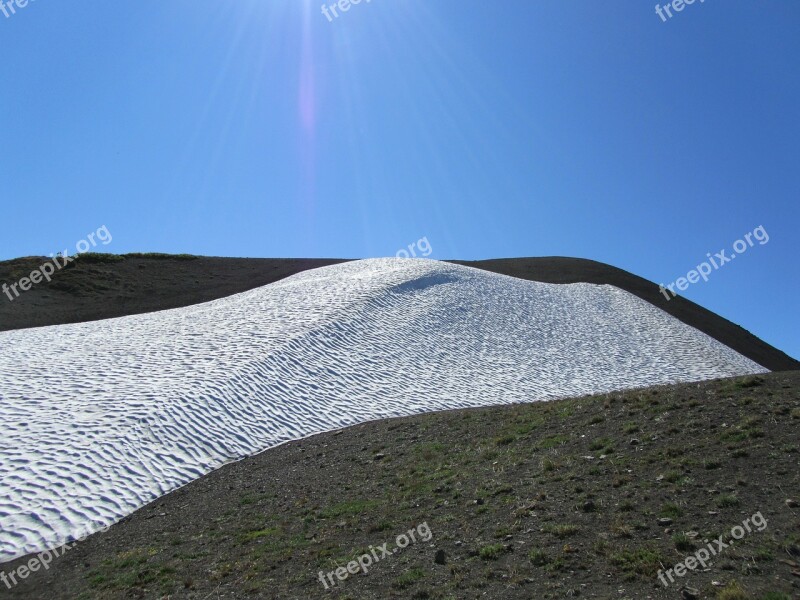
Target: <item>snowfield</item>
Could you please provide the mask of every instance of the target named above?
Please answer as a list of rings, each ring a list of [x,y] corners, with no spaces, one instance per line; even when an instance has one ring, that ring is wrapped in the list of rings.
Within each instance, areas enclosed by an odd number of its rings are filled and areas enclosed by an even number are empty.
[[[316,269],[241,294],[190,307],[100,321],[0,333],[0,562],[62,544],[121,519],[154,499],[227,463],[294,439],[371,420],[437,410],[543,400],[643,386],[766,372],[761,366],[631,294],[611,286],[584,284],[561,285],[537,283],[429,260],[374,259]]]

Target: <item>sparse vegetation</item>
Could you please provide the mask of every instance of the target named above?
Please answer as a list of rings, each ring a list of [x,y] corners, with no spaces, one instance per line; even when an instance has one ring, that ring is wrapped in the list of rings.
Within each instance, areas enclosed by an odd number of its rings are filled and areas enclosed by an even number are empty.
[[[677,504],[670,502],[663,504],[660,512],[660,516],[666,518],[678,518],[683,515],[683,511]]]
[[[717,498],[716,503],[718,507],[723,508],[738,506],[740,503],[739,499],[736,495],[730,494],[723,494]]]
[[[702,592],[721,599],[786,600],[792,590],[775,584],[791,573],[782,559],[798,561],[800,537],[795,534],[794,513],[785,506],[786,490],[800,489],[795,453],[785,451],[798,445],[792,417],[800,374],[770,374],[758,386],[743,387],[723,381],[534,404],[442,413],[382,421],[286,444],[255,457],[233,463],[135,513],[101,538],[89,538],[15,591],[15,596],[38,600],[52,596],[47,589],[69,589],[71,597],[87,600],[117,597],[164,598],[207,597],[219,588],[220,596],[265,594],[280,600],[323,597],[317,574],[345,565],[370,551],[425,520],[433,533],[429,543],[418,542],[372,566],[368,576],[352,576],[337,586],[335,598],[388,597],[443,599],[467,597],[563,598],[576,588],[568,572],[591,580],[596,597],[616,597],[621,584],[632,599],[651,595],[658,571],[701,547],[699,540],[725,534],[745,515],[760,509],[769,520],[769,531],[749,533],[710,566],[706,578],[726,582],[726,587]],[[630,445],[633,411],[649,415],[637,445]],[[742,446],[720,448],[719,435],[727,430],[746,434]],[[745,394],[769,406],[769,417],[739,402]],[[713,412],[716,428],[709,427],[699,411]],[[763,430],[764,438],[749,437],[754,428]]]
[[[172,254],[156,252],[148,252],[146,253],[128,253],[121,256],[124,258],[140,258],[158,260],[195,260],[201,257],[196,255],[181,253],[183,254]]]
[[[125,256],[107,253],[88,252],[75,255],[75,260],[85,263],[95,263],[99,264],[106,263],[113,263],[120,262],[125,260]]]
[[[552,525],[545,527],[545,531],[561,539],[574,535],[579,529],[576,525],[572,524],[559,524],[557,525]]]
[[[484,560],[495,560],[501,556],[506,550],[504,544],[490,544],[480,548],[479,553],[480,558]]]
[[[717,600],[750,600],[749,596],[741,587],[738,583],[734,581],[725,586],[717,595]]]
[[[529,552],[529,558],[532,564],[536,566],[543,566],[549,563],[551,560],[548,554],[544,550],[538,549],[534,549]]]
[[[414,568],[407,571],[395,579],[391,586],[394,588],[400,590],[406,589],[414,585],[415,583],[424,578],[425,574],[423,570],[418,568]]]
[[[624,571],[652,577],[656,575],[664,560],[661,554],[658,550],[651,548],[638,548],[636,549],[626,549],[616,553],[611,556],[611,563],[619,567]]]
[[[677,550],[683,552],[687,552],[694,549],[694,544],[690,538],[686,534],[681,532],[673,535],[673,541]]]

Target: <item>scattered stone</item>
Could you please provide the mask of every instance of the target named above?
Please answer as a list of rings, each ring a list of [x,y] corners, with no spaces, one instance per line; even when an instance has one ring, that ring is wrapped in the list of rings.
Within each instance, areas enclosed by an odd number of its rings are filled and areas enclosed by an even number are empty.
[[[671,525],[673,522],[673,520],[669,518],[660,518],[656,521],[658,525],[664,527]]]
[[[592,500],[588,500],[583,504],[583,508],[582,506],[584,512],[592,512],[596,510],[596,506],[594,502]]]
[[[686,586],[681,589],[681,597],[685,600],[697,600],[700,598],[700,594],[699,590]]]
[[[796,508],[800,505],[796,500],[792,499],[786,499],[785,504],[790,508]]]
[[[374,460],[380,460],[386,457],[384,453],[378,453],[374,455]]]
[[[485,501],[481,498],[479,498],[475,500],[475,504],[478,505],[483,505]]]
[[[434,559],[435,563],[440,565],[444,565],[446,562],[446,557],[445,552],[443,549],[439,549],[436,553]]]
[[[629,445],[635,446],[639,444],[640,444],[640,440],[636,438],[632,438],[629,443],[631,444]]]

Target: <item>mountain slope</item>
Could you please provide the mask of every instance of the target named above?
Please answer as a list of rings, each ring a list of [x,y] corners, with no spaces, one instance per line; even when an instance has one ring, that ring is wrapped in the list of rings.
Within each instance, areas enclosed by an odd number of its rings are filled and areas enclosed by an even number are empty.
[[[0,295],[0,331],[5,330],[87,321],[186,306],[219,298],[268,284],[304,270],[344,262],[336,259],[256,259],[150,255],[83,255],[72,265],[56,273],[52,282],[39,284],[12,302]],[[800,369],[800,363],[733,323],[679,296],[667,302],[653,283],[617,268],[590,260],[558,257],[542,257],[454,262],[524,279],[553,283],[571,283],[580,282],[615,285],[648,301],[675,317],[709,335],[765,367],[775,371]],[[27,275],[45,259],[34,257],[0,262],[0,281],[13,282]]]
[[[800,501],[799,441],[800,373],[773,373],[761,377],[685,384],[542,403],[452,411],[373,422],[292,442],[224,467],[154,502],[104,533],[92,536],[11,590],[0,584],[0,599],[257,599],[505,599],[512,600],[580,598],[632,600],[677,600],[684,584],[696,589],[698,599],[789,600],[800,597],[800,512],[788,499]],[[426,522],[432,537],[389,556],[326,590],[318,577],[387,542],[391,550],[397,536]],[[721,536],[725,545],[732,540],[731,530],[758,512],[766,523],[719,552],[705,569],[690,571],[665,588],[657,576]],[[28,561],[27,557],[2,566],[7,573]]]
[[[0,446],[0,560],[46,548],[122,518],[149,501],[226,463],[293,439],[370,420],[437,410],[534,401],[629,388],[765,372],[759,365],[633,295],[611,286],[586,284],[556,285],[521,280],[467,267],[426,260],[374,259],[314,269],[248,292],[185,308],[85,323],[0,333],[0,419],[6,426]]]

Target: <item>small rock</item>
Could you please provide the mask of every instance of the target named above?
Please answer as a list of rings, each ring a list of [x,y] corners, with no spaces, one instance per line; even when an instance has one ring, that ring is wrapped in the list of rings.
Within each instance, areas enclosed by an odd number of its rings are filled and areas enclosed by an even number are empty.
[[[455,546],[460,546],[464,543],[460,540],[455,541]]]
[[[478,505],[483,505],[485,501],[481,498],[479,498],[475,500],[475,504]]]
[[[436,553],[434,559],[435,563],[440,565],[444,565],[446,562],[446,557],[445,552],[443,549],[439,549]]]
[[[671,525],[673,522],[673,520],[669,518],[660,518],[656,521],[658,525],[664,527]]]
[[[681,589],[681,597],[685,600],[697,600],[700,598],[700,594],[699,590],[686,586]]]
[[[386,457],[384,453],[378,453],[374,455],[374,460],[380,460]]]
[[[796,500],[792,499],[787,499],[786,498],[785,503],[789,508],[796,508],[800,505]]]
[[[633,446],[640,444],[640,440],[636,438],[634,438],[630,440],[629,444]]]
[[[586,512],[591,512],[595,511],[596,507],[595,503],[591,500],[587,500],[583,505],[583,511]]]

